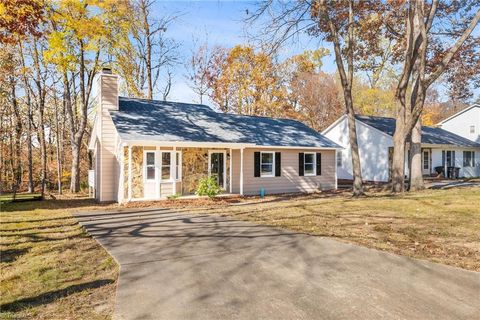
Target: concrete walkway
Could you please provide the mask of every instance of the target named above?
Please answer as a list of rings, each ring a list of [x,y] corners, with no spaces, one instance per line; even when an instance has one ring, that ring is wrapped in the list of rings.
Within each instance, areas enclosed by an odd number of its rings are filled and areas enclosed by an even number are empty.
[[[218,217],[187,214],[164,209],[146,210],[131,209],[127,211],[100,213],[78,213],[78,220],[111,253],[121,266],[114,319],[374,319],[478,319],[480,312],[480,274],[437,264],[414,260],[324,238],[305,235]]]

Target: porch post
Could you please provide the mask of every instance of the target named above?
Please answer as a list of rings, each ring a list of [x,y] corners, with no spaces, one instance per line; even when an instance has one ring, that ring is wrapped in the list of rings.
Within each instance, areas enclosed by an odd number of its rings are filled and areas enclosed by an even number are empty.
[[[128,200],[129,202],[132,198],[132,147],[130,144],[128,147]]]
[[[124,199],[124,157],[125,159],[124,153],[124,149],[123,142],[120,146],[121,153],[120,154],[120,174],[118,190],[118,196],[117,194],[118,202],[121,203],[122,203]]]
[[[176,170],[177,166],[176,159],[176,146],[174,146],[173,149],[173,157],[172,162],[173,166],[173,170],[171,168],[171,173],[173,172],[173,194],[174,196],[177,192],[176,191]]]
[[[229,162],[229,193],[232,193],[232,163],[232,148],[230,148],[229,155],[230,155]]]
[[[244,194],[243,189],[244,185],[243,172],[243,164],[244,156],[243,158],[244,148],[241,148],[240,151],[240,158],[241,156],[240,163],[240,195],[242,195]]]

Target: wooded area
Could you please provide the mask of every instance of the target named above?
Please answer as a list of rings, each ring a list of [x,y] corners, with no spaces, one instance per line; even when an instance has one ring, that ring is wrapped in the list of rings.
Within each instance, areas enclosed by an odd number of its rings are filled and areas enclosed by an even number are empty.
[[[181,55],[182,43],[169,36],[168,29],[178,22],[178,15],[158,15],[153,13],[155,0],[5,0],[0,3],[0,104],[0,187],[2,191],[59,192],[67,188],[72,192],[78,192],[86,186],[86,174],[91,162],[87,148],[95,107],[94,78],[103,67],[110,68],[121,77],[122,95],[167,100],[174,84],[174,71],[181,64],[185,69],[185,79],[197,96],[197,103],[211,103],[222,112],[298,119],[319,132],[344,113],[348,115],[354,174],[354,195],[363,195],[354,117],[354,113],[397,117],[392,191],[403,191],[405,143],[411,143],[411,190],[422,188],[421,170],[415,170],[416,165],[420,166],[419,130],[421,123],[433,124],[461,108],[473,98],[472,87],[479,86],[480,46],[479,33],[473,32],[480,18],[478,2],[460,1],[450,5],[444,1],[366,1],[356,0],[334,1],[269,1],[258,4],[258,11],[248,14],[244,24],[260,26],[251,30],[263,30],[250,35],[249,42],[228,48],[199,41],[193,51]],[[293,41],[301,33],[333,45],[333,53],[322,46],[282,59],[278,49]],[[334,55],[337,73],[329,74],[323,71],[322,59],[328,55]],[[440,82],[449,90],[440,94],[434,85]],[[449,103],[440,103],[440,96],[449,98]]]

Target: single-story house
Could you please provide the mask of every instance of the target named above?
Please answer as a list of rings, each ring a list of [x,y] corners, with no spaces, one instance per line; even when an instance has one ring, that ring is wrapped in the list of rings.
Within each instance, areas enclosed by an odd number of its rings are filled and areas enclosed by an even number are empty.
[[[465,138],[475,142],[480,143],[480,104],[474,104],[456,113],[437,124],[441,128],[454,133]]]
[[[435,174],[435,167],[459,167],[459,177],[475,177],[480,176],[480,144],[438,127],[422,126],[421,146],[423,175],[428,176]],[[393,135],[395,131],[396,120],[392,118],[356,115],[356,127],[363,180],[378,182],[387,182],[390,178],[393,150]],[[352,180],[352,164],[348,130],[348,120],[345,114],[322,132],[328,138],[343,147],[337,154],[337,173],[338,179]],[[408,145],[405,156],[406,166],[406,173],[408,176]]]
[[[336,151],[340,146],[303,124],[293,120],[219,113],[204,105],[118,97],[118,76],[105,69],[99,76],[97,82],[96,115],[89,146],[94,158],[94,182],[95,196],[98,201],[116,201],[120,202],[159,199],[174,195],[185,195],[194,194],[201,178],[213,175],[225,193],[244,195],[254,195],[263,190],[265,194],[304,192],[311,192],[336,188]]]

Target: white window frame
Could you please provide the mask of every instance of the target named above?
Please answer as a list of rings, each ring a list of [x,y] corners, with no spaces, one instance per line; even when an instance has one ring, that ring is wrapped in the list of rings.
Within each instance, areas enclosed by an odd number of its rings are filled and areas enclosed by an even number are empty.
[[[172,170],[173,166],[172,153],[174,152],[168,151],[160,151],[159,154],[160,154],[159,161],[159,181],[162,182],[173,182],[174,180],[172,177]],[[168,179],[163,179],[163,166],[164,168],[163,161],[163,154],[170,154],[170,164],[168,165],[170,168],[170,175]],[[167,166],[166,164],[165,167]]]
[[[174,151],[172,152],[174,159],[175,157],[175,161],[171,161],[171,163],[173,167],[174,176],[174,180],[178,182],[182,181],[182,152],[180,151]],[[178,178],[176,174],[177,172],[177,166],[178,168]],[[176,156],[178,153],[178,160],[177,162]]]
[[[275,177],[275,152],[273,151],[261,151],[260,154],[260,177],[264,178],[268,178]],[[262,171],[262,164],[263,154],[272,154],[272,173],[270,174],[263,174]]]
[[[314,152],[304,152],[304,164],[303,162],[304,168],[304,176],[315,176],[317,175],[316,168],[316,153]],[[308,173],[307,175],[305,168],[306,164],[306,155],[309,154],[313,155],[313,173]]]
[[[475,162],[474,151],[469,150],[465,150],[463,153],[463,163],[462,163],[464,168],[470,168],[475,166]],[[470,153],[470,164],[465,165],[465,155],[467,152]]]
[[[154,150],[144,150],[144,182],[155,182],[157,179],[157,175],[158,171],[156,165],[156,156],[157,158],[156,151]],[[147,162],[147,154],[149,153],[153,153],[154,155],[154,161],[153,165],[148,165]],[[148,169],[148,167],[153,167],[154,169],[154,177],[153,179],[149,179],[147,175]]]

